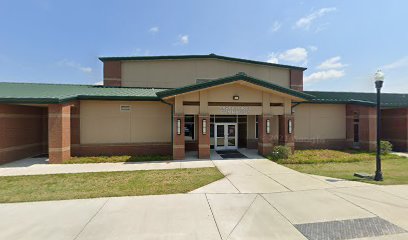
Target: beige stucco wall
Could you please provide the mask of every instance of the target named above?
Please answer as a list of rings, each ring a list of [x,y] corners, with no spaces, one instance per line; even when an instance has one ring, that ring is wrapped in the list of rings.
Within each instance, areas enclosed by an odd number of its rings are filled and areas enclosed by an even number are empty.
[[[141,143],[162,143],[171,141],[171,107],[161,102],[136,102],[114,101],[81,101],[80,114],[80,137],[81,144],[94,144]],[[128,113],[119,109],[121,105],[130,105],[131,109]]]
[[[184,60],[162,60],[140,61],[122,61],[122,86],[129,87],[149,87],[174,88],[196,83],[196,79],[215,79],[233,75],[239,72],[244,72],[248,75],[286,87],[289,87],[289,70],[282,68],[270,66],[264,66],[252,64],[213,59],[188,59]]]
[[[339,104],[300,104],[294,108],[295,122],[295,139],[298,141],[304,140],[335,139],[346,139],[346,112],[345,105]]]

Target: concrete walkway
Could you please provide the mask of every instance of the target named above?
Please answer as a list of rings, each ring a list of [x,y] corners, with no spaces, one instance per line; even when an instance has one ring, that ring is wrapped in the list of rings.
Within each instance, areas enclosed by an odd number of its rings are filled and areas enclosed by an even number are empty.
[[[304,174],[297,172],[257,156],[254,152],[244,150],[244,154],[253,159],[222,160],[214,153],[210,164],[217,166],[227,177],[186,194],[89,199],[24,203],[0,204],[0,215],[3,219],[0,223],[0,239],[164,239],[322,239],[408,239],[408,186],[380,186]]]
[[[48,158],[29,158],[5,164],[0,165],[0,176],[8,176],[31,175],[53,174],[72,173],[97,172],[131,171],[138,170],[151,170],[166,169],[189,168],[214,167],[214,163],[210,160],[198,160],[192,155],[188,155],[185,160],[175,161],[165,161],[143,162],[133,162],[111,163],[100,163],[78,164],[48,164]]]

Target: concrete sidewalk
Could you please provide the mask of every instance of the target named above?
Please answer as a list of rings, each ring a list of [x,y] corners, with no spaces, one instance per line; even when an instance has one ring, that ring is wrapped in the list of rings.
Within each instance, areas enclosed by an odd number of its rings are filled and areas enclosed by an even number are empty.
[[[253,159],[220,160],[215,154],[211,163],[216,166],[227,176],[223,179],[185,194],[90,199],[24,203],[0,204],[0,215],[4,220],[0,221],[0,239],[141,239],[290,239],[408,239],[408,186],[379,186],[299,173],[255,155]],[[254,153],[244,152],[247,156]]]
[[[180,160],[143,162],[133,162],[111,163],[98,163],[76,164],[48,164],[48,158],[29,158],[5,164],[0,165],[0,176],[36,175],[49,174],[75,173],[94,172],[105,172],[124,171],[147,170],[172,169],[183,168],[190,168],[213,167],[215,166],[211,160],[199,160],[192,157],[188,157],[184,160]]]

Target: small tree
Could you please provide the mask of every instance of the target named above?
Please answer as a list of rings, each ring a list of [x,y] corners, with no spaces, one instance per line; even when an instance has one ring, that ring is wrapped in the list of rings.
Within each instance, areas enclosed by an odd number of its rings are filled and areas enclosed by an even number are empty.
[[[380,151],[382,155],[386,155],[390,153],[392,151],[393,147],[393,145],[388,141],[381,141],[380,144]]]

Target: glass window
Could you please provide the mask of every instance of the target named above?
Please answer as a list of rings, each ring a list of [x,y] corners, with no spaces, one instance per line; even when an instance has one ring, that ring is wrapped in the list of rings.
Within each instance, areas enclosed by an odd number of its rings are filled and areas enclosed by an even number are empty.
[[[255,121],[255,137],[257,140],[258,136],[258,126],[259,128],[258,123],[258,116],[256,116]]]
[[[187,141],[191,141],[195,139],[195,120],[194,115],[185,115],[185,140]]]

